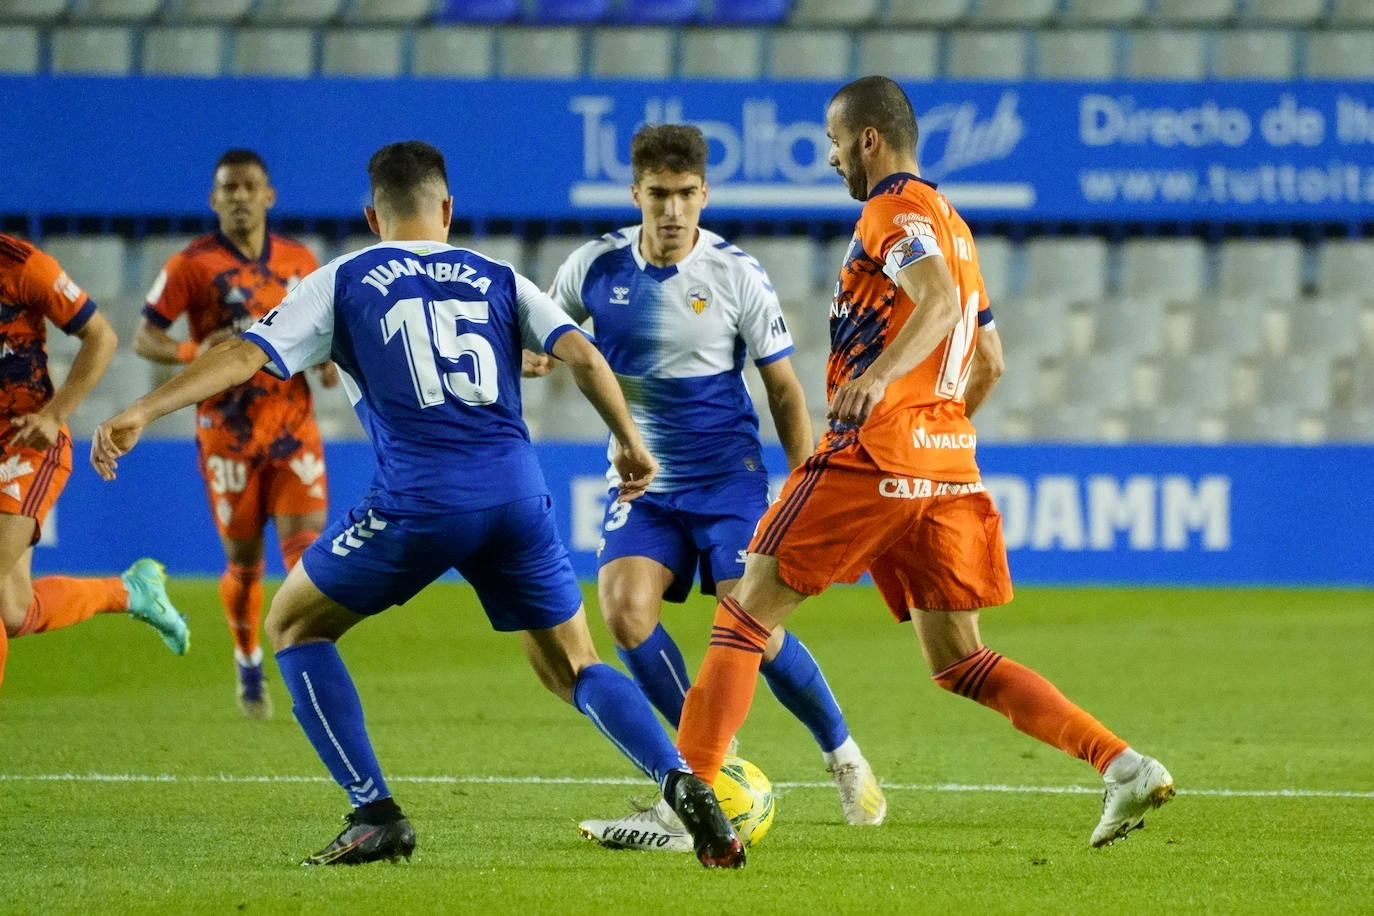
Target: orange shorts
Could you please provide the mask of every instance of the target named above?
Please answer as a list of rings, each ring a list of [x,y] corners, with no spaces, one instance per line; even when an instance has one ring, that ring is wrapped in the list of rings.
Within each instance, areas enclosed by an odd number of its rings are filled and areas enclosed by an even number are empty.
[[[762,518],[749,550],[777,558],[781,580],[799,592],[815,595],[836,582],[854,582],[868,570],[897,620],[909,619],[911,610],[970,610],[1009,603],[1013,595],[999,515],[981,483],[945,483],[893,475],[878,468],[859,444],[827,454],[814,456],[790,474],[779,497]]]
[[[27,516],[37,521],[31,543],[37,544],[41,536],[43,523],[62,491],[72,471],[72,441],[64,424],[54,446],[46,451],[20,447],[6,446],[0,454],[0,513]]]
[[[228,539],[245,540],[261,537],[268,518],[279,515],[303,515],[327,510],[327,483],[321,441],[316,424],[312,421],[296,425],[290,438],[267,442],[252,442],[246,449],[218,430],[198,430],[200,466],[215,523],[221,536]]]

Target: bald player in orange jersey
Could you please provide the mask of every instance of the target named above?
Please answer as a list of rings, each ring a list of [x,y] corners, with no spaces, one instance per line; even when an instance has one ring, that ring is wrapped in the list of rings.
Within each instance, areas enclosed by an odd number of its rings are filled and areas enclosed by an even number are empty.
[[[68,277],[55,259],[25,241],[0,234],[0,414],[0,618],[0,680],[2,684],[9,639],[70,626],[99,613],[125,612],[154,626],[172,651],[183,655],[190,641],[185,623],[166,597],[163,567],[152,559],[139,560],[120,577],[97,578],[47,577],[31,579],[32,547],[39,541],[44,523],[71,473],[71,439],[65,421],[100,380],[118,344],[115,332],[84,291]],[[46,325],[48,321],[82,342],[62,387],[55,388],[47,370]]]
[[[263,598],[264,530],[269,517],[274,523],[285,569],[290,570],[324,525],[326,509],[326,481],[321,438],[313,414],[311,392],[303,374],[283,381],[260,371],[249,381],[197,405],[197,445],[211,510],[226,555],[227,567],[220,580],[220,595],[235,648],[237,704],[245,717],[262,720],[271,718],[271,698],[265,687],[259,635]],[[267,230],[267,212],[276,200],[263,159],[250,150],[228,150],[215,165],[210,202],[219,219],[219,231],[201,237],[170,258],[148,294],[143,323],[134,342],[137,353],[152,361],[166,364],[185,363],[218,342],[232,338],[277,306],[298,282],[318,266],[307,247]],[[166,332],[183,313],[187,318],[190,340],[178,341]],[[320,381],[331,388],[339,379],[332,363],[323,364]]]
[[[1090,839],[1093,846],[1107,845],[1142,825],[1145,812],[1173,796],[1173,779],[1159,761],[1140,755],[1040,676],[982,644],[977,609],[1007,603],[1012,593],[999,516],[981,481],[974,457],[976,433],[968,417],[989,394],[1002,368],[1001,351],[968,226],[934,185],[920,178],[914,155],[916,125],[909,99],[895,82],[875,75],[852,82],[835,94],[826,111],[831,160],[854,198],[865,202],[831,308],[831,351],[827,373],[830,425],[813,456],[791,473],[779,498],[759,524],[740,583],[718,606],[711,643],[695,684],[686,697],[678,744],[698,777],[714,780],[728,743],[747,717],[765,643],[772,629],[804,600],[838,581],[853,582],[868,570],[895,618],[913,623],[926,661],[938,686],[1001,712],[1017,728],[1093,765],[1106,780],[1103,814]]]

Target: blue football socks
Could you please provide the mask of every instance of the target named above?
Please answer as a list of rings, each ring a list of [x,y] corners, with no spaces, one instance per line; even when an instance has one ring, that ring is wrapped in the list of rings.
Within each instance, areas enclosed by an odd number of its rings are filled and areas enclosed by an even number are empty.
[[[843,715],[813,656],[794,634],[787,632],[782,648],[772,661],[763,663],[760,670],[777,699],[810,730],[823,752],[833,751],[849,738],[849,731]]]
[[[573,703],[634,765],[647,774],[661,787],[670,771],[688,769],[686,763],[663,729],[641,690],[632,680],[604,663],[587,666],[579,674],[573,693]]]
[[[291,646],[275,654],[281,675],[293,701],[293,713],[336,782],[346,790],[355,808],[390,796],[367,734],[359,696],[334,642],[313,642]]]
[[[616,649],[618,656],[653,705],[676,730],[679,724],[683,705],[690,681],[682,655],[676,643],[660,623],[644,642],[632,649]]]

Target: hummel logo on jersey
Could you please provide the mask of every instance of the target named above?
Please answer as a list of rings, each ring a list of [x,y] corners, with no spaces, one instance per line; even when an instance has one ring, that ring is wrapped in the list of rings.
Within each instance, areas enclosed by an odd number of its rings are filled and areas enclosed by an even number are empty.
[[[313,453],[307,452],[292,459],[288,465],[304,485],[308,487],[315,483],[324,474],[325,468],[321,458]]]
[[[628,305],[629,301],[628,297],[629,291],[629,287],[621,286],[617,286],[612,288],[612,295],[609,300],[609,304],[616,305]]]
[[[368,510],[363,520],[355,524],[334,538],[331,544],[331,551],[337,556],[348,556],[352,550],[363,547],[366,539],[372,538],[376,531],[384,530],[388,525],[386,521],[374,515],[373,510]]]
[[[962,434],[941,433],[931,434],[926,432],[924,428],[918,427],[912,432],[913,446],[919,449],[927,448],[944,449],[971,449],[976,448],[977,442],[976,434],[960,433]]]
[[[29,462],[18,455],[12,455],[3,462],[0,462],[0,483],[8,483],[32,473],[34,468]]]

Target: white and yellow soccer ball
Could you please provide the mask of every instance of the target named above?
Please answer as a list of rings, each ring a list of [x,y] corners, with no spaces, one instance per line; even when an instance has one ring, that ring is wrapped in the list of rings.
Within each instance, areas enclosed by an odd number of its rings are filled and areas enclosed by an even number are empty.
[[[776,813],[776,799],[770,780],[756,765],[739,757],[727,756],[713,785],[714,790],[723,812],[731,821],[740,840],[747,846],[757,845],[769,831]]]

